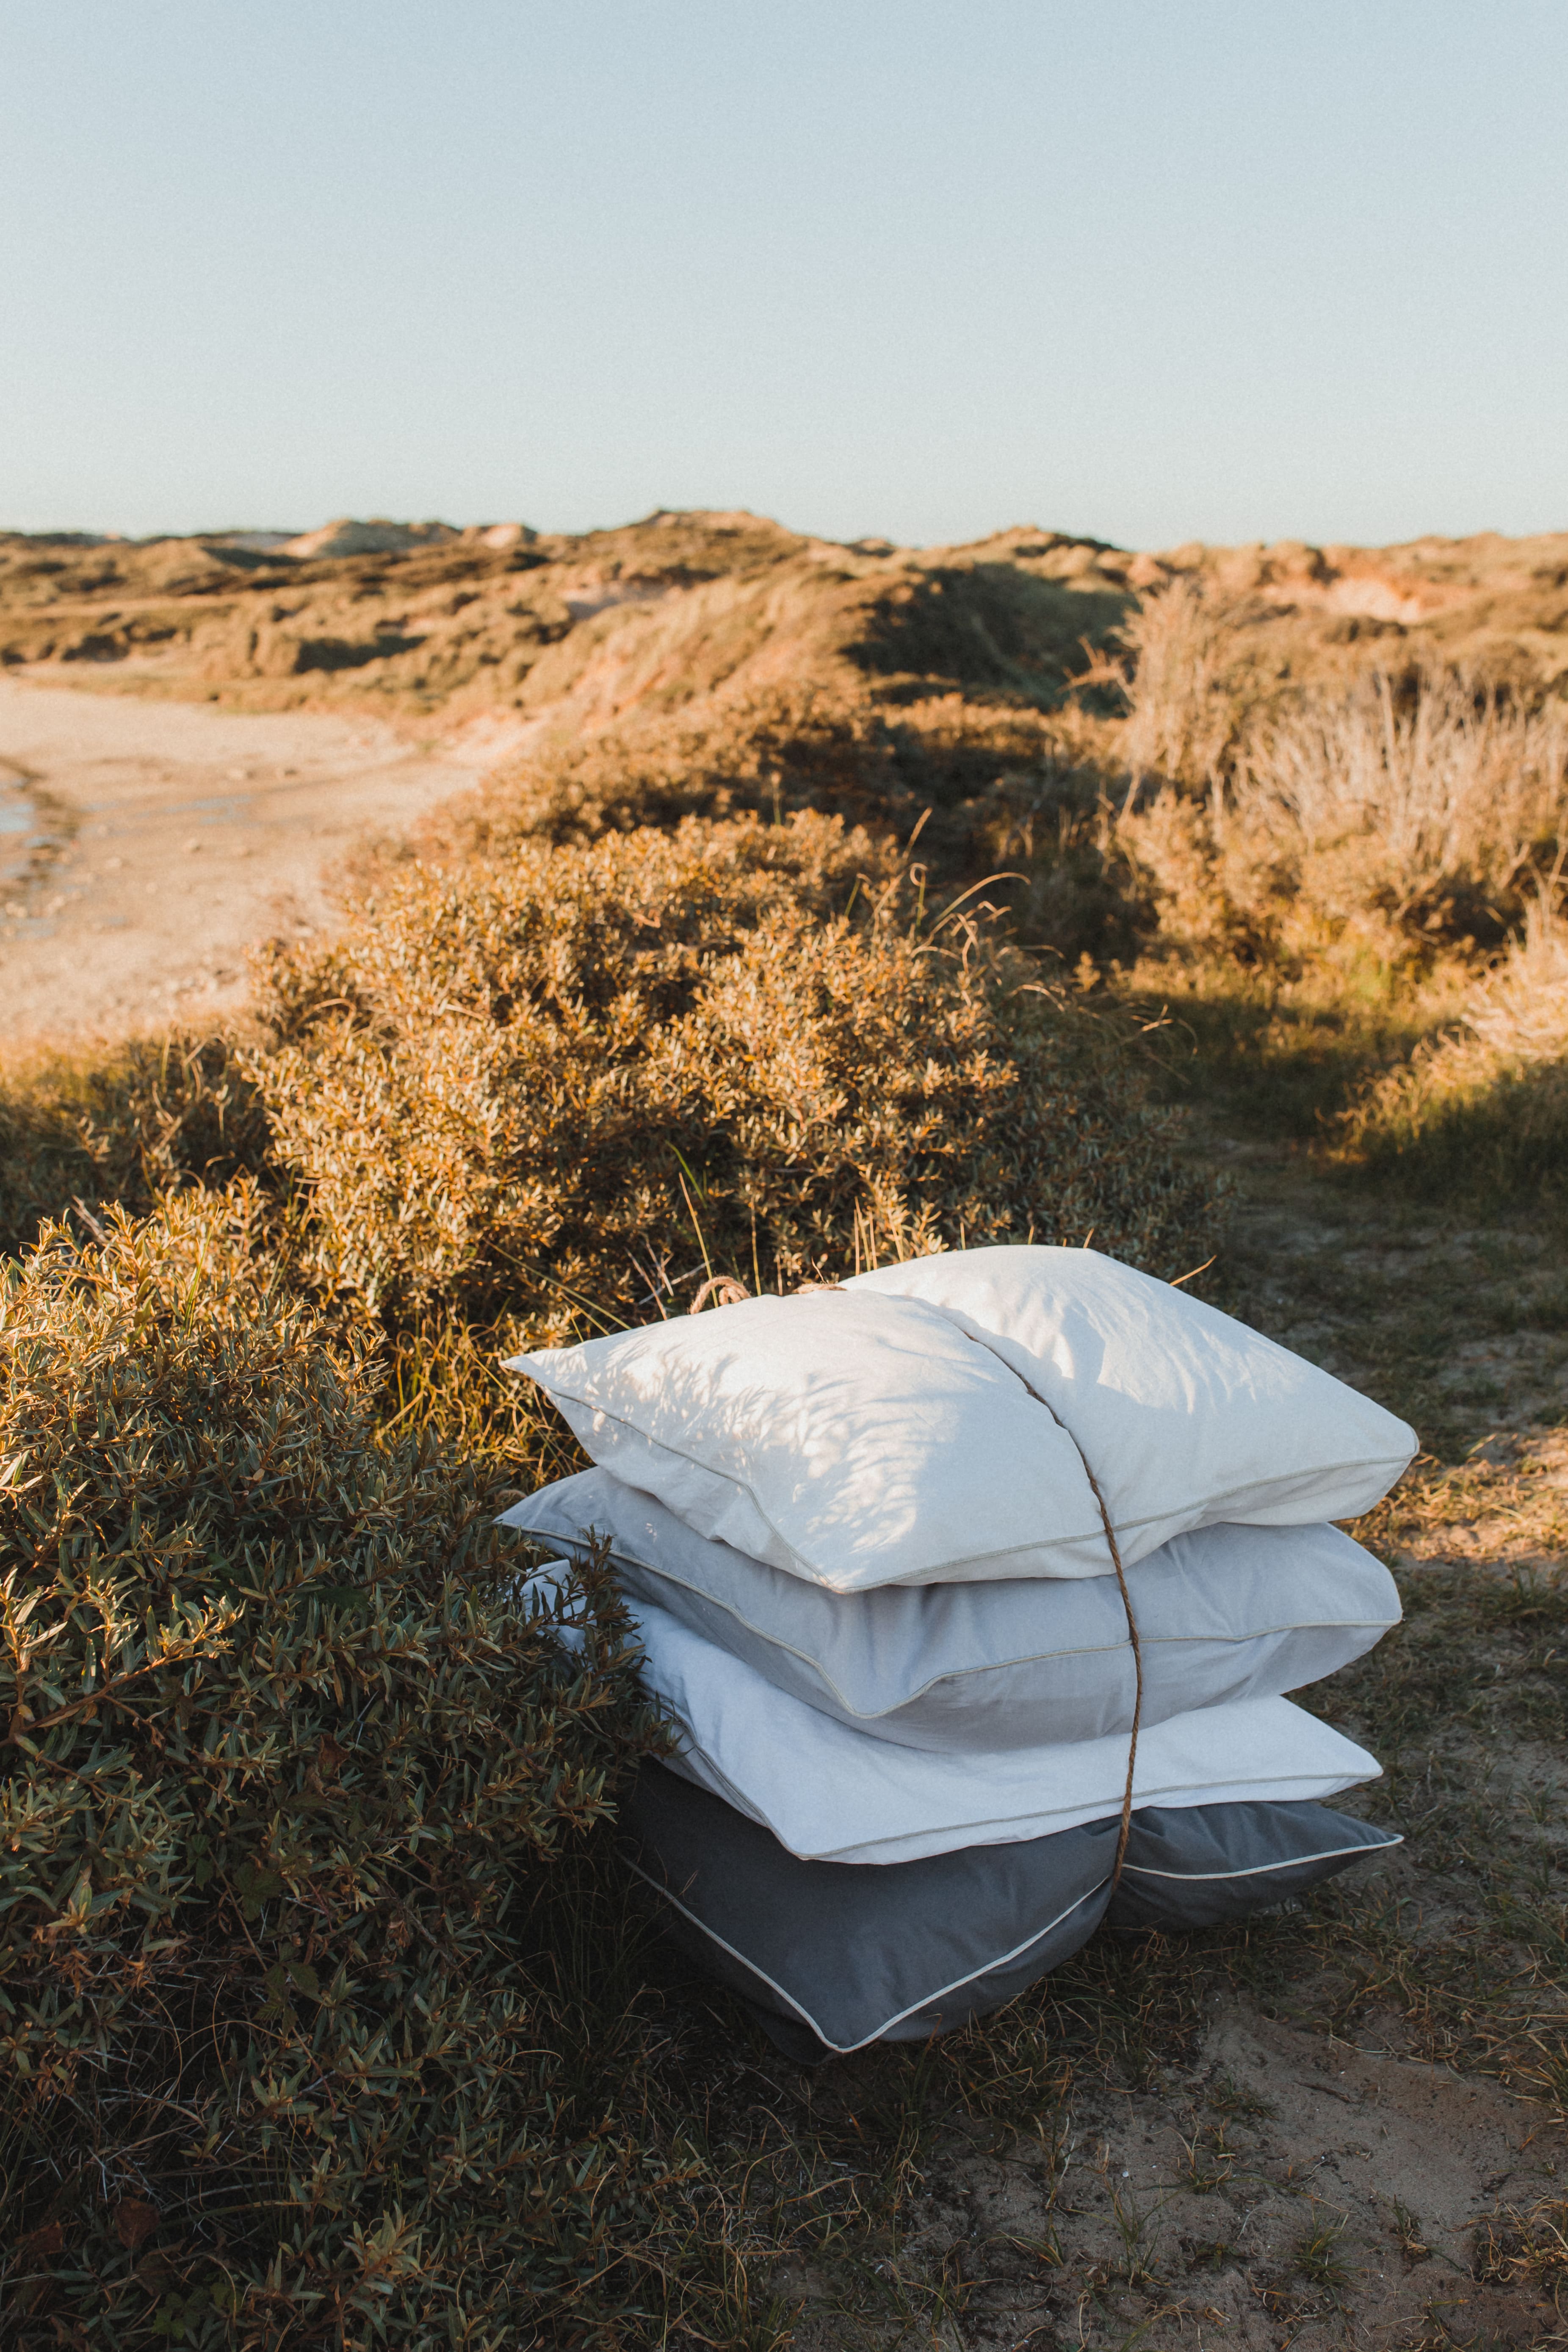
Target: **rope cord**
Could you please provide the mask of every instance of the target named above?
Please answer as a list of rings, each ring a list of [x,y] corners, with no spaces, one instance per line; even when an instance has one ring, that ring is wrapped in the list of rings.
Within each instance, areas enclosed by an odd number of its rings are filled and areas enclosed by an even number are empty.
[[[1134,1670],[1134,1702],[1117,1847],[1111,1875],[1112,1893],[1119,1885],[1130,1835],[1136,1760],[1144,1691],[1141,1639],[1115,1531],[1100,1485],[1079,1439],[1048,1402],[1024,1374],[1016,1373],[1028,1392],[1046,1410],[1068,1436],[1077,1450],[1100,1512],[1125,1616]],[[802,1292],[846,1289],[842,1284],[809,1284],[801,1286]]]
[[[1119,1836],[1111,1879],[1112,1893],[1120,1882],[1130,1834],[1135,1768],[1143,1695],[1143,1674],[1140,1635],[1114,1529],[1098,1479],[1075,1435],[1069,1430],[1098,1505],[1115,1571],[1125,1616],[1133,1661],[1135,1684],[1134,1703]]]
[[[1125,1616],[1134,1670],[1134,1702],[1118,1841],[1111,1877],[1113,1894],[1120,1881],[1130,1835],[1135,1769],[1143,1697],[1143,1669],[1140,1635],[1114,1528],[1100,1482],[1077,1435],[1024,1373],[1009,1364],[1026,1390],[1068,1435],[1078,1453],[1101,1518]]]

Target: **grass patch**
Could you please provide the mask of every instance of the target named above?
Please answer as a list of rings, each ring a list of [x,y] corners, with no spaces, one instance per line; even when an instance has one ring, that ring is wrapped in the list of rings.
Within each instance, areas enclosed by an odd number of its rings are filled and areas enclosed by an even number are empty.
[[[1342,1120],[1341,1151],[1389,1188],[1420,1199],[1459,1200],[1477,1204],[1530,1201],[1558,1218],[1563,1206],[1563,1171],[1568,1160],[1568,922],[1543,891],[1504,961],[1469,987],[1460,1023],[1422,1041],[1407,1060],[1363,1083]]]
[[[1391,968],[1368,961],[1350,974],[1332,969],[1310,969],[1297,975],[1213,958],[1149,958],[1110,973],[1112,994],[1147,1018],[1165,1016],[1158,1045],[1169,1099],[1200,1102],[1234,1133],[1268,1140],[1330,1146],[1348,1108],[1370,1083],[1404,1062],[1458,1000],[1462,979],[1446,972],[1433,987],[1414,988]]]

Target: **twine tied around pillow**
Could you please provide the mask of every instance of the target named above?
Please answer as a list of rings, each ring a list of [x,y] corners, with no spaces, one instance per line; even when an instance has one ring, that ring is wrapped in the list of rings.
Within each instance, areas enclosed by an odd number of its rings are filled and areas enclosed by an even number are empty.
[[[1124,1611],[1134,1664],[1135,1693],[1120,1830],[1111,1878],[1112,1893],[1119,1884],[1130,1834],[1135,1768],[1143,1693],[1143,1676],[1140,1636],[1114,1528],[1100,1484],[1075,1434],[1069,1430],[1100,1513]]]
[[[710,1299],[720,1306],[740,1303],[750,1298],[751,1294],[738,1278],[729,1275],[709,1276],[694,1296],[689,1312],[694,1315],[701,1311]]]
[[[1134,1669],[1134,1702],[1117,1847],[1111,1874],[1112,1892],[1120,1883],[1131,1830],[1136,1760],[1143,1698],[1143,1670],[1139,1631],[1115,1530],[1100,1485],[1079,1439],[1047,1400],[1022,1373],[1016,1374],[1025,1387],[1071,1440],[1078,1453],[1100,1513],[1124,1612]],[[697,1295],[699,1306],[711,1294],[719,1295],[721,1305],[750,1295],[735,1277],[712,1277]],[[808,1282],[798,1286],[794,1296],[847,1291],[846,1284]]]
[[[1010,1365],[1030,1395],[1039,1402],[1068,1437],[1077,1451],[1099,1510],[1124,1612],[1134,1669],[1134,1702],[1118,1841],[1110,1880],[1113,1894],[1121,1879],[1131,1829],[1135,1769],[1143,1696],[1143,1671],[1139,1631],[1115,1530],[1100,1485],[1078,1437],[1046,1398],[1015,1365]]]

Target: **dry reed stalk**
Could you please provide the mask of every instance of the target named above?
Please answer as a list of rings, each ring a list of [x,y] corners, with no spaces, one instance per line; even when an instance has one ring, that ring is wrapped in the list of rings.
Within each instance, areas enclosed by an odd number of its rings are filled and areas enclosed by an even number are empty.
[[[1568,712],[1524,710],[1451,671],[1427,671],[1411,702],[1403,704],[1387,675],[1374,673],[1338,698],[1311,698],[1252,736],[1240,755],[1228,802],[1243,823],[1296,837],[1303,849],[1318,852],[1353,840],[1399,904],[1407,906],[1445,881],[1466,875],[1497,898],[1507,897],[1543,845],[1560,836],[1568,819]]]
[[[1212,789],[1227,770],[1247,710],[1235,677],[1236,615],[1228,605],[1207,599],[1197,583],[1179,578],[1145,596],[1118,633],[1133,659],[1131,672],[1113,664],[1092,665],[1089,677],[1121,684],[1130,704],[1120,749],[1134,792],[1151,777],[1191,788]]]

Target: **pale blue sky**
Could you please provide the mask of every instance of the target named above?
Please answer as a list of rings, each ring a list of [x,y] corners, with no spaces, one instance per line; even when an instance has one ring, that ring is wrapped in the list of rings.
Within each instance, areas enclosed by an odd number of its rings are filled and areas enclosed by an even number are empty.
[[[1023,520],[1145,546],[1283,536],[1383,541],[1423,533],[1568,527],[1568,4],[1542,0],[0,0],[0,524],[127,530],[312,524],[342,511],[584,528],[674,505],[748,506],[826,534],[942,541]]]

